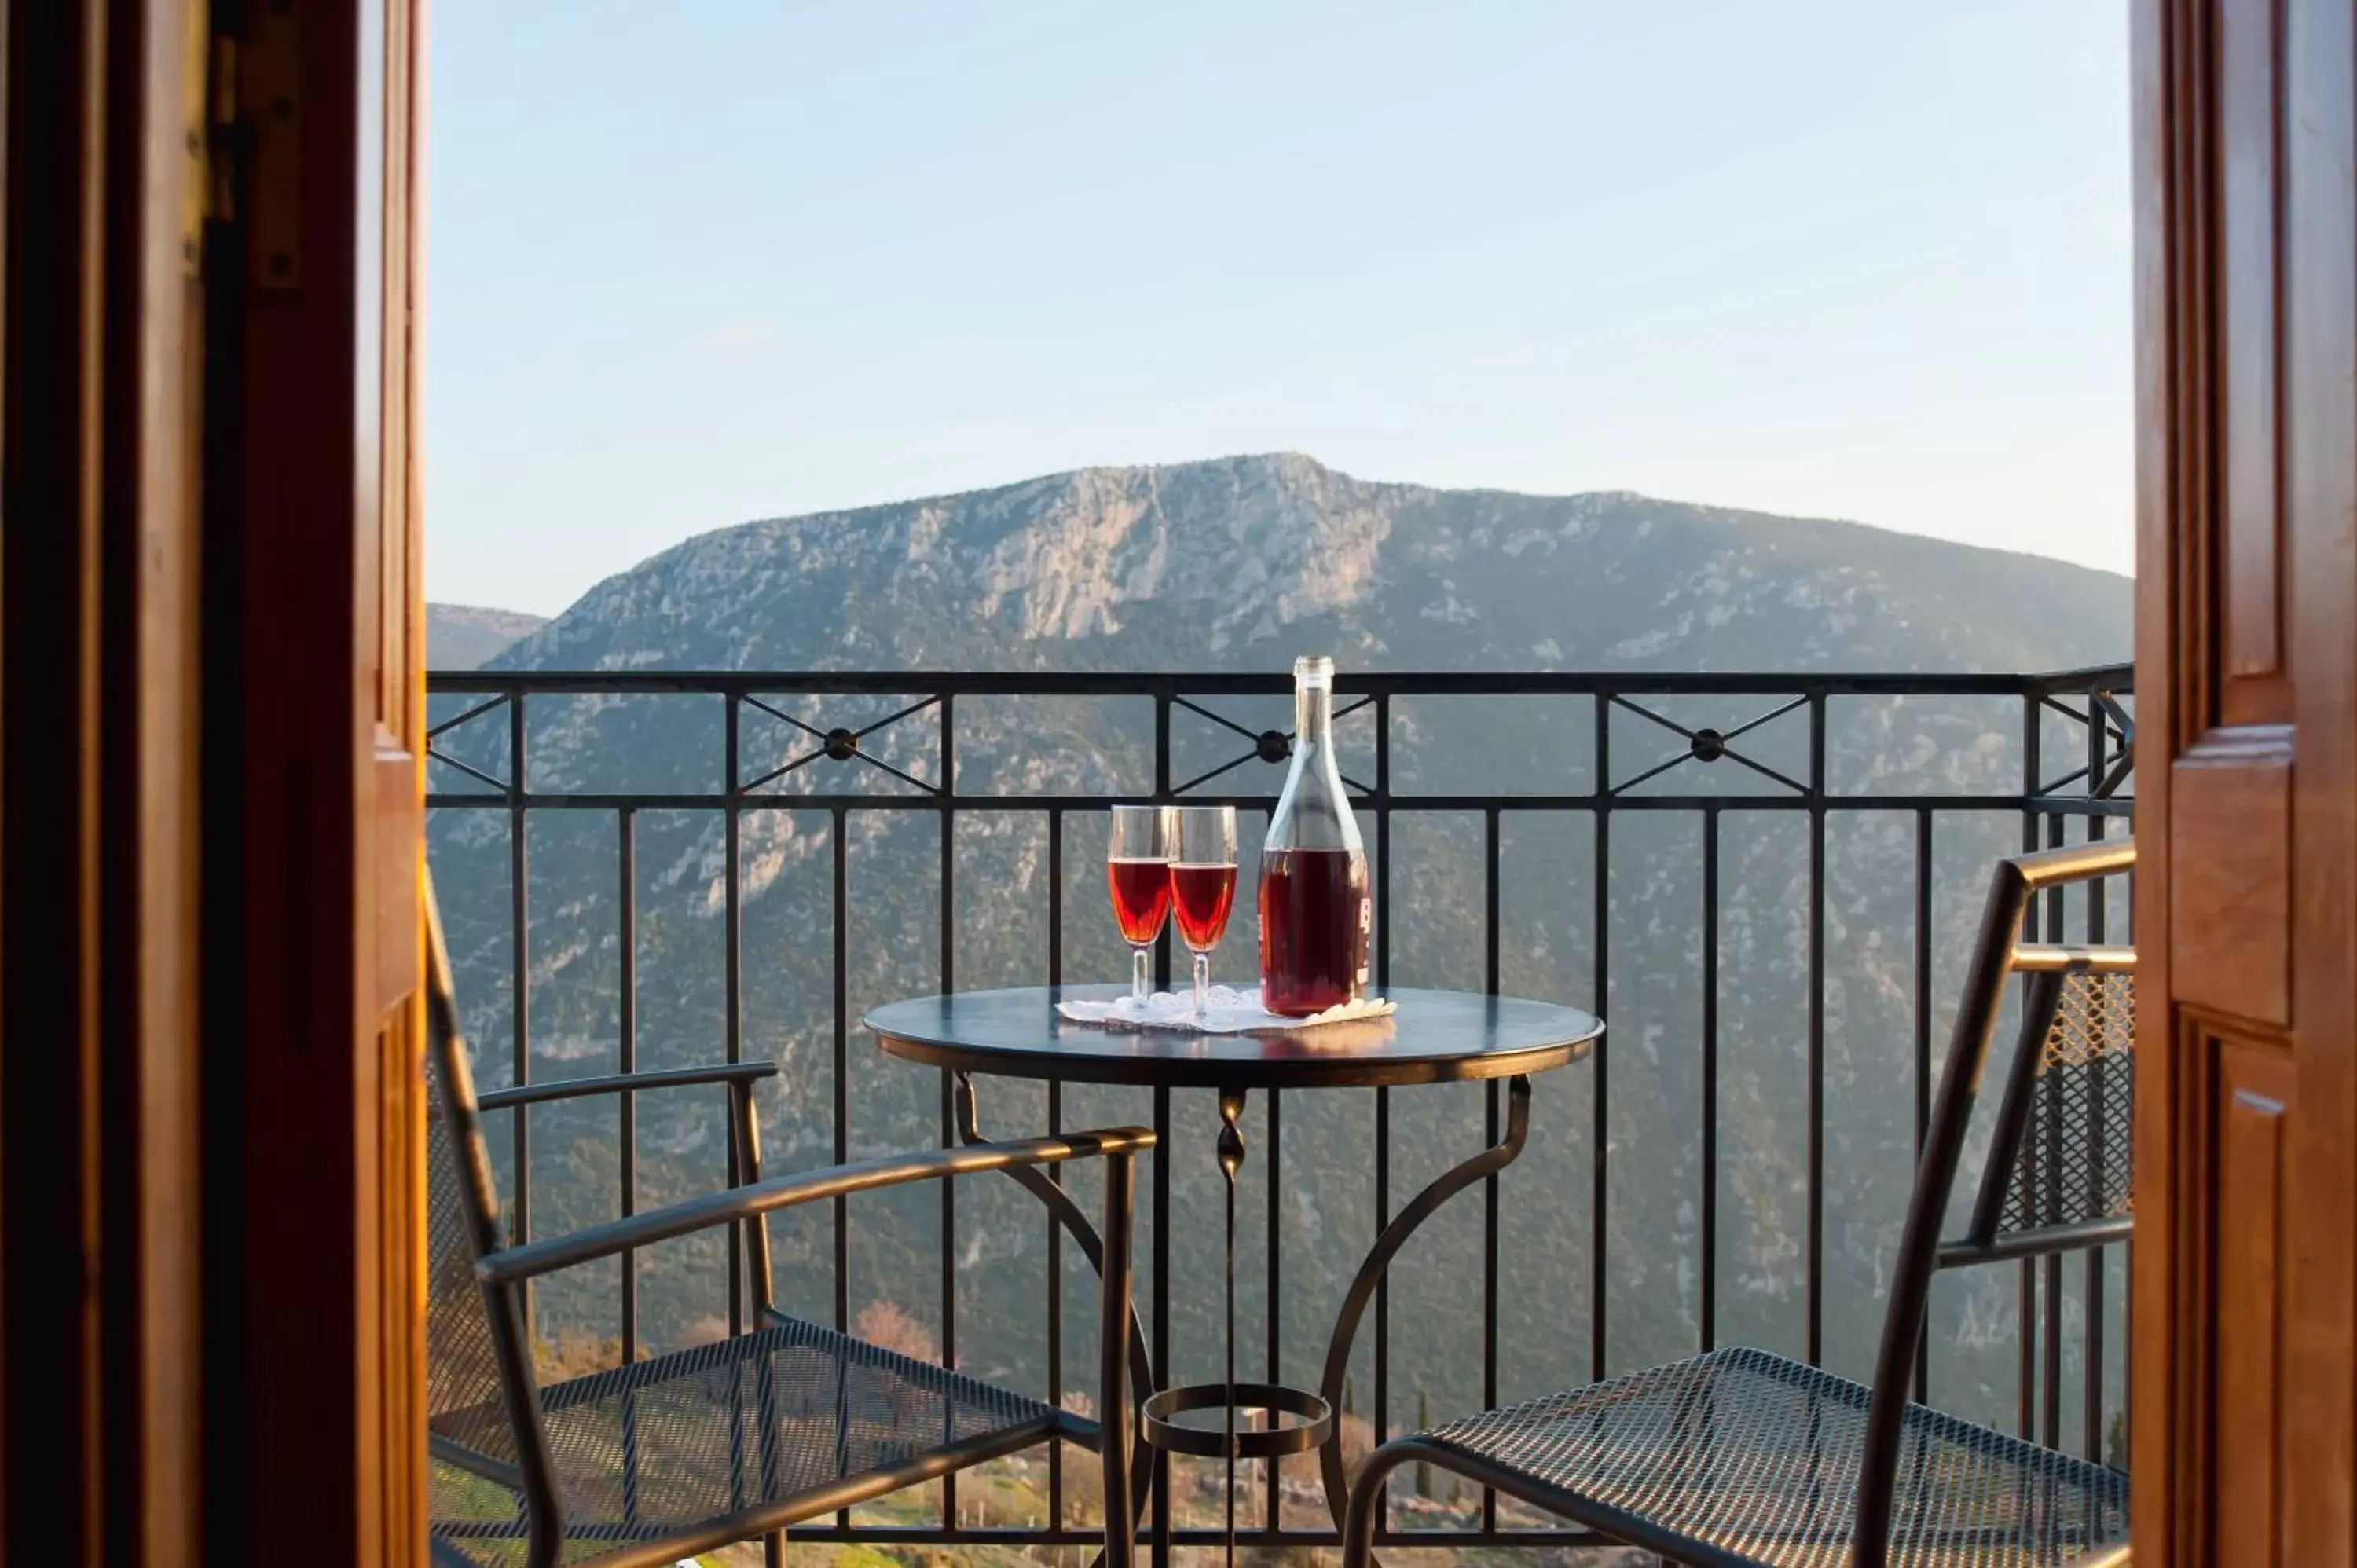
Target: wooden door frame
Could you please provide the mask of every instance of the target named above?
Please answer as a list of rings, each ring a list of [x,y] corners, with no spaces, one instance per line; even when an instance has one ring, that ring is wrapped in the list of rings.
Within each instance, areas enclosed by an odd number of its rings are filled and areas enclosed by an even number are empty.
[[[23,1563],[167,1564],[198,1561],[200,1494],[198,1209],[199,746],[197,419],[202,306],[193,240],[205,187],[201,0],[0,0],[6,200],[0,229],[0,338],[7,373],[0,407],[0,1556]]]
[[[295,289],[261,272],[215,279],[201,314],[240,336],[216,348],[202,529],[187,424],[200,313],[181,225],[208,182],[189,122],[206,81],[188,70],[203,0],[0,0],[5,176],[0,242],[0,1544],[27,1563],[231,1562],[414,1561],[424,1499],[417,1417],[407,1060],[358,1046],[383,1036],[382,960],[404,940],[401,904],[373,897],[358,845],[414,835],[414,804],[394,789],[419,707],[414,682],[350,678],[390,572],[416,618],[414,553],[355,559],[348,521],[363,507],[414,512],[414,379],[367,416],[353,305],[366,271],[356,174],[366,96],[356,0],[228,0],[242,66],[280,64],[295,135],[222,263],[291,233]],[[2357,843],[2357,478],[2349,367],[2357,366],[2357,211],[2346,158],[2287,156],[2274,220],[2305,252],[2266,300],[2284,356],[2276,557],[2260,561],[2277,665],[2220,663],[2249,604],[2215,592],[2233,485],[2223,420],[2235,371],[2215,346],[2244,301],[2219,273],[2217,19],[2234,0],[2133,0],[2138,376],[2139,929],[2143,933],[2133,1446],[2138,1562],[2195,1564],[2218,1547],[2220,1305],[2214,1218],[2216,1043],[2294,1062],[2273,1072],[2298,1103],[2286,1135],[2274,1371],[2280,1424],[2262,1435],[2284,1563],[2349,1564],[2357,1455],[2357,866],[2291,847]],[[2348,0],[2276,0],[2287,134],[2346,136],[2354,48]],[[2242,991],[2188,996],[2171,965],[2171,910],[2240,898],[2263,908]],[[414,328],[414,234],[385,249],[402,274],[378,341],[405,344]],[[387,82],[405,85],[418,60],[422,8],[389,0]],[[206,976],[204,1207],[197,1211],[198,974]],[[2280,856],[2281,876],[2219,884],[2238,860],[2203,846]],[[415,179],[414,119],[395,130],[389,181]],[[351,477],[372,451],[393,476],[363,494]]]

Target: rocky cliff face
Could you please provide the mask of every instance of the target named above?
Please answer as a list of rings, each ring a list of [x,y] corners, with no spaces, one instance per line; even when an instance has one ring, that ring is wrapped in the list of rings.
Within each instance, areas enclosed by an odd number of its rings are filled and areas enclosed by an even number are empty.
[[[1297,651],[1332,651],[1345,670],[2028,671],[2126,659],[2130,585],[2115,575],[1862,528],[1606,494],[1550,498],[1371,483],[1282,456],[1060,475],[983,492],[741,526],[694,539],[606,582],[493,661],[515,669],[1283,671]],[[1501,1182],[1501,1389],[1512,1396],[1586,1378],[1591,1248],[1603,1241],[1610,1364],[1620,1368],[1691,1350],[1699,1328],[1703,1123],[1717,1125],[1717,1337],[1799,1348],[1806,1272],[1810,817],[1774,804],[1781,786],[1735,764],[1684,764],[1629,791],[1720,798],[1718,1101],[1702,1101],[1702,812],[1616,810],[1608,838],[1584,811],[1504,813],[1498,939],[1503,988],[1592,1004],[1610,1020],[1608,1090],[1593,1063],[1541,1080],[1531,1149]],[[777,802],[741,818],[746,1048],[787,1069],[763,1108],[775,1167],[937,1141],[942,1133],[938,1079],[882,1058],[856,1024],[866,1005],[942,985],[938,919],[948,900],[955,985],[1046,979],[1049,826],[1040,812],[960,812],[947,889],[933,812],[797,808],[812,789],[912,792],[860,763],[817,763],[782,779]],[[1825,1317],[1829,1364],[1864,1375],[1912,1161],[1915,814],[1831,811],[1824,823]],[[1374,1232],[1372,1096],[1291,1095],[1273,1171],[1265,1104],[1251,1107],[1244,1224],[1285,1247],[1284,1373],[1310,1380],[1348,1273]],[[536,811],[528,834],[530,1036],[538,1076],[612,1069],[618,1043],[617,817],[604,811]],[[635,818],[639,1060],[654,1068],[720,1057],[725,853],[716,812],[646,810]],[[1395,702],[1390,749],[1394,793],[1589,790],[1599,768],[1590,700],[1468,697]],[[2018,790],[2023,769],[2018,701],[1838,698],[1826,710],[1825,775],[1835,789],[1894,796]],[[955,711],[959,790],[1137,794],[1152,784],[1150,705],[1137,699],[967,699]],[[528,776],[535,792],[719,789],[721,704],[707,696],[533,698]],[[1485,972],[1480,817],[1402,808],[1392,824],[1392,980],[1479,988]],[[431,847],[483,1082],[506,1080],[514,1024],[506,812],[452,806],[434,812]],[[959,1355],[978,1370],[1039,1379],[1045,1226],[1019,1192],[962,1184],[952,1234]],[[1480,1198],[1469,1196],[1392,1273],[1394,1419],[1415,1388],[1444,1415],[1479,1400]],[[1219,1193],[1208,1095],[1174,1103],[1171,1299],[1180,1373],[1216,1365]],[[940,1198],[899,1193],[853,1204],[851,1302],[896,1301],[940,1332]],[[533,1213],[540,1234],[615,1212],[612,1109],[565,1105],[534,1115]],[[2018,815],[1942,814],[1935,824],[1932,1039],[1943,1036],[1988,857],[2020,845]],[[1953,1408],[2009,1410],[2011,1277],[1942,1287],[1933,1388]],[[1401,1090],[1391,1097],[1392,1207],[1481,1140],[1482,1090]],[[718,1180],[717,1107],[676,1092],[640,1102],[641,1204]],[[1064,823],[1064,974],[1077,980],[1126,972],[1102,910],[1102,820],[1077,812]],[[658,1343],[690,1334],[726,1300],[718,1250],[683,1241],[643,1257],[642,1320]],[[823,1318],[834,1302],[832,1230],[819,1214],[778,1228],[782,1299]],[[1604,772],[1617,788],[1684,744],[1639,713],[1611,711]],[[870,752],[923,781],[941,777],[936,709],[877,732]],[[613,1332],[611,1273],[551,1286],[543,1321]],[[1746,736],[1748,756],[1798,779],[1810,768],[1809,714],[1793,712]],[[1730,729],[1778,705],[1761,698],[1679,698],[1647,703],[1675,723]],[[743,779],[809,749],[808,735],[747,710]],[[845,876],[845,1126],[836,1127],[834,882]],[[1182,779],[1233,756],[1236,737],[1181,714],[1172,767]],[[780,697],[779,707],[817,728],[881,720],[901,703]],[[1073,1090],[1064,1124],[1151,1118],[1144,1095]],[[1009,1133],[1043,1123],[1036,1087],[988,1085],[984,1114]],[[449,736],[451,755],[503,774],[505,719]],[[1078,1260],[1064,1249],[1071,1377],[1091,1364]],[[1245,1248],[1244,1332],[1262,1344],[1260,1245]],[[1372,711],[1345,721],[1346,772],[1372,767]],[[1218,969],[1247,977],[1255,931],[1241,908]],[[1282,703],[1213,703],[1251,730],[1283,722]],[[1219,788],[1273,794],[1278,770],[1251,762]],[[477,788],[437,764],[436,789]]]

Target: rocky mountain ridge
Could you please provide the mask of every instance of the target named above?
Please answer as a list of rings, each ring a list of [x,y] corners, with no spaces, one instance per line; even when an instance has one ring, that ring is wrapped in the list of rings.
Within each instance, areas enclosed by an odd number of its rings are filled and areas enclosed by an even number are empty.
[[[519,611],[436,602],[426,605],[427,665],[434,670],[468,670],[477,668],[547,623],[547,618]]]

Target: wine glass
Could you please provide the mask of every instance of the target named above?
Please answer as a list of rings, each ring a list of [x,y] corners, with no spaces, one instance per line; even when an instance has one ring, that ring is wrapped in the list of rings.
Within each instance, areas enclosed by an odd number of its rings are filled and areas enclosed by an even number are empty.
[[[1116,922],[1133,950],[1133,1000],[1143,1004],[1151,995],[1149,950],[1166,923],[1173,901],[1169,865],[1176,840],[1175,809],[1167,806],[1115,805],[1113,809],[1107,862],[1108,883]]]
[[[1193,990],[1195,1013],[1200,1016],[1206,1010],[1211,953],[1221,940],[1232,909],[1237,878],[1235,814],[1233,806],[1194,806],[1177,809],[1177,835],[1168,873],[1179,936],[1193,954]]]

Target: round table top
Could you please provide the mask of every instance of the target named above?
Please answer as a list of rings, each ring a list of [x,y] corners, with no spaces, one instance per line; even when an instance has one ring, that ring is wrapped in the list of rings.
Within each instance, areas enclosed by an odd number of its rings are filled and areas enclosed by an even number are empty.
[[[1296,1029],[1215,1035],[1168,1029],[1126,1029],[1073,1023],[1055,1011],[1060,998],[1111,1000],[1126,993],[1124,984],[1092,984],[978,991],[907,1000],[875,1008],[864,1020],[887,1052],[898,1058],[968,1073],[1076,1082],[1225,1089],[1405,1085],[1526,1075],[1563,1065],[1586,1054],[1605,1026],[1591,1013],[1555,1004],[1461,992],[1390,988],[1396,1011],[1385,1016]]]

